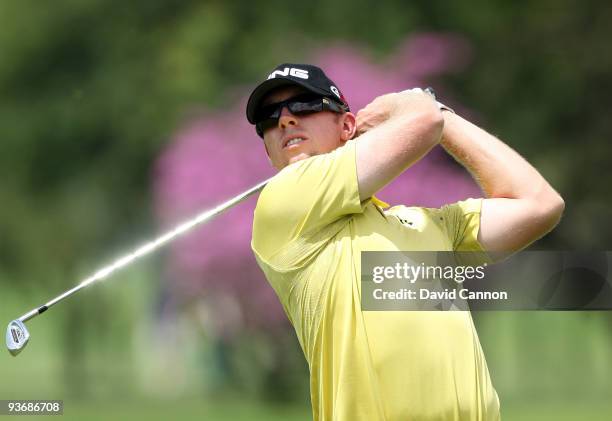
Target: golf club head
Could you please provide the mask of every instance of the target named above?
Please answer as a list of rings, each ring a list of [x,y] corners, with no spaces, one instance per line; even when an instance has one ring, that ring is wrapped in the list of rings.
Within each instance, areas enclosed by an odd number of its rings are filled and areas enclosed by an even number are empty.
[[[27,344],[29,340],[30,335],[25,325],[21,320],[17,319],[10,322],[7,328],[6,337],[6,344],[9,351],[15,357]]]

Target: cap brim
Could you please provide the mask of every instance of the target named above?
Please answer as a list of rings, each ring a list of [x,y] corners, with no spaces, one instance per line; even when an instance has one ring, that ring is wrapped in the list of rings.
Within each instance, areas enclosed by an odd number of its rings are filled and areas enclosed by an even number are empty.
[[[327,96],[328,94],[326,91],[310,86],[306,81],[302,82],[297,80],[281,77],[277,77],[275,78],[266,80],[256,87],[250,96],[247,103],[247,119],[251,124],[255,124],[255,114],[260,105],[261,101],[274,89],[285,86],[300,86],[311,92]]]

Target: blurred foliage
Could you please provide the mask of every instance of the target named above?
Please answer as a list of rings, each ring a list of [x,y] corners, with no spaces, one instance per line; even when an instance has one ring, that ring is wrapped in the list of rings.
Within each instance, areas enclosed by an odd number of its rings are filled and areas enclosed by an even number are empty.
[[[540,1],[451,3],[440,1],[384,1],[373,4],[365,0],[304,2],[170,1],[67,0],[48,2],[29,0],[0,0],[0,282],[3,317],[16,317],[17,304],[35,304],[73,284],[78,277],[156,231],[151,209],[150,179],[153,162],[175,128],[193,112],[201,113],[236,102],[269,68],[282,61],[308,62],[309,51],[324,43],[343,42],[363,48],[379,61],[412,31],[460,33],[471,42],[475,57],[463,73],[431,82],[454,91],[459,102],[477,111],[476,120],[504,139],[537,166],[567,200],[564,222],[539,246],[570,249],[607,249],[612,242],[609,148],[611,129],[609,125],[612,59],[607,41],[612,37],[612,9],[603,1],[552,0]],[[76,391],[98,372],[86,368],[107,366],[106,360],[123,361],[113,386],[138,373],[145,382],[155,376],[132,364],[148,347],[129,342],[135,333],[129,324],[156,305],[153,295],[158,264],[149,262],[147,279],[136,287],[137,295],[151,298],[134,302],[117,288],[105,293],[101,287],[88,298],[74,301],[50,328],[63,333],[52,357],[62,358]],[[572,313],[573,333],[588,342],[584,349],[609,349],[610,337],[591,338],[579,328],[590,320]],[[496,330],[490,322],[484,329],[483,344],[493,363],[505,364],[503,349],[493,349]],[[580,378],[582,349],[561,351],[549,340],[550,350],[572,359]],[[528,315],[500,320],[520,331],[534,321]],[[551,334],[544,322],[537,333],[521,337],[526,343],[513,345],[517,352],[540,335]],[[591,370],[610,373],[610,366],[594,355]],[[526,371],[542,362],[533,360],[505,365]],[[49,362],[45,372],[50,375],[61,369]],[[32,366],[32,374],[42,369],[43,362]],[[267,387],[245,381],[246,388]],[[597,385],[609,384],[608,378],[599,378]],[[596,322],[606,323],[603,314]],[[113,369],[105,374],[114,379]]]
[[[254,3],[234,2],[160,1],[124,2],[105,0],[42,2],[3,0],[0,15],[0,127],[2,131],[0,202],[0,261],[3,272],[14,279],[36,279],[37,272],[62,271],[73,266],[75,256],[86,263],[133,235],[151,232],[149,212],[149,180],[151,164],[173,129],[194,106],[212,108],[229,104],[238,94],[237,86],[251,84],[278,61],[308,59],[308,49],[329,40],[350,41],[381,57],[413,30],[459,32],[471,40],[477,57],[464,73],[435,83],[451,85],[461,101],[481,114],[480,120],[538,165],[563,194],[568,205],[566,219],[553,236],[561,248],[605,248],[612,240],[611,226],[593,224],[591,219],[609,216],[608,181],[610,177],[607,116],[610,106],[605,96],[611,87],[612,56],[607,50],[612,10],[592,2],[476,2],[469,6],[439,2],[382,2],[372,9],[364,0],[349,3],[314,1],[289,7],[279,1],[266,2],[266,8]]]

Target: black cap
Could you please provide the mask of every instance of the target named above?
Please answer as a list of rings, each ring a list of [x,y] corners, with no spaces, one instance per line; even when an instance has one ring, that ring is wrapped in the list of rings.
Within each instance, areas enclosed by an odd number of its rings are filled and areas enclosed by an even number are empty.
[[[278,66],[268,75],[267,79],[256,87],[250,96],[247,105],[247,119],[251,124],[255,124],[255,113],[264,97],[273,90],[282,86],[286,86],[297,85],[303,87],[312,92],[332,99],[346,107],[346,111],[349,111],[348,104],[339,89],[333,81],[326,76],[322,69],[314,65],[285,63]]]

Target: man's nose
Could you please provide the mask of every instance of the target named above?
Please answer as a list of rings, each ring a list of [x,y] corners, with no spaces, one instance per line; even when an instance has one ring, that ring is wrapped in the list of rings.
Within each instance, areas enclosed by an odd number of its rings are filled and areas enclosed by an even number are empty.
[[[297,117],[293,114],[292,114],[288,108],[289,107],[282,107],[278,122],[279,127],[284,129],[285,128],[289,126],[294,126],[298,124],[298,122]]]

